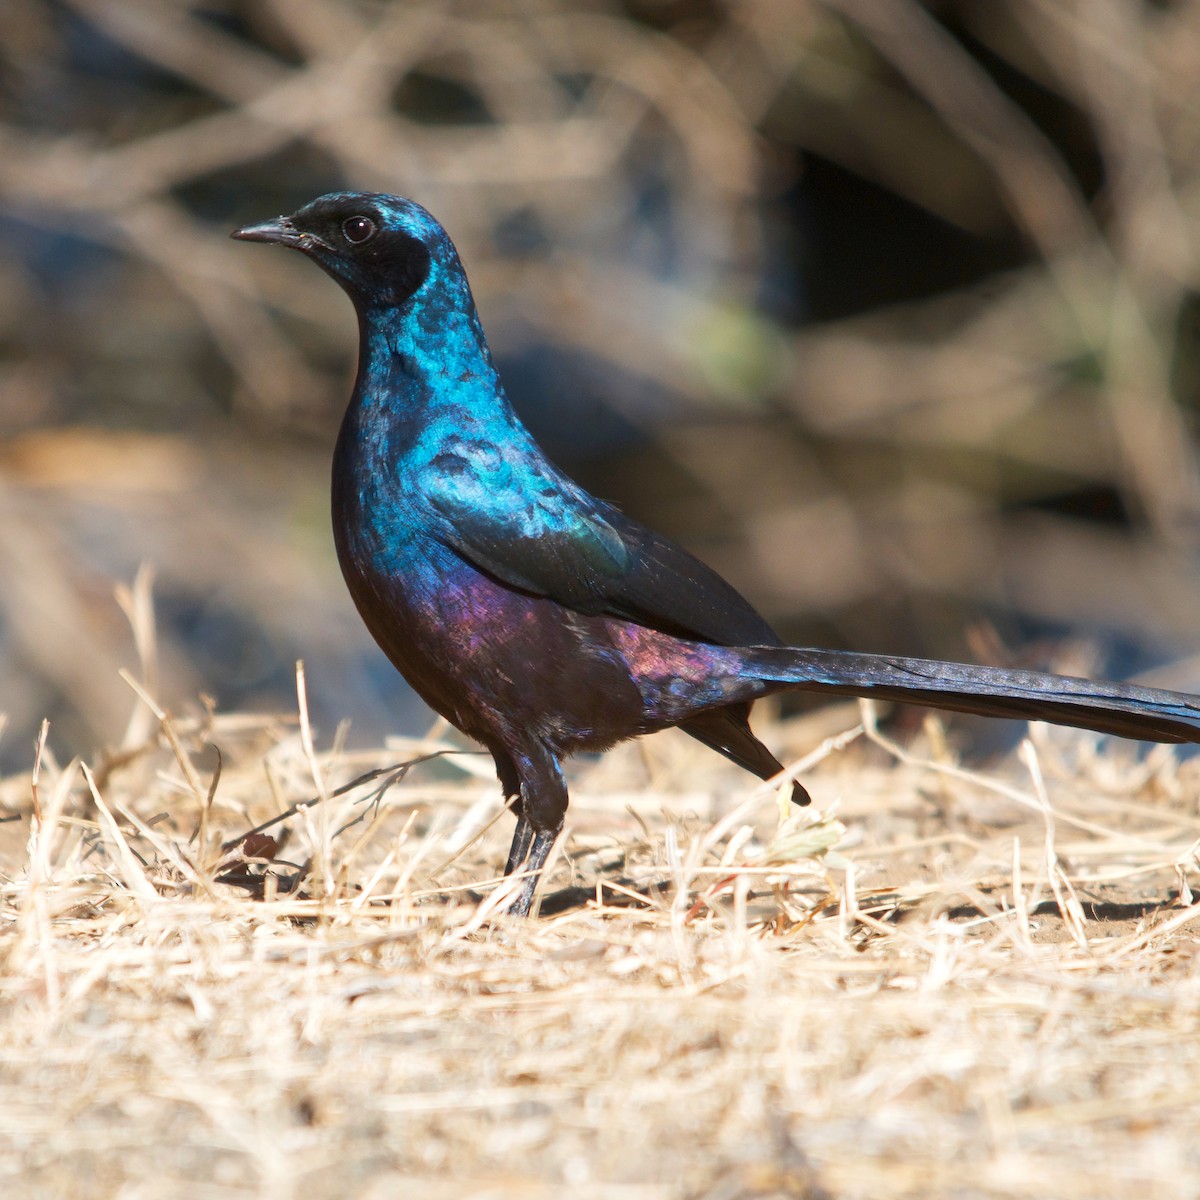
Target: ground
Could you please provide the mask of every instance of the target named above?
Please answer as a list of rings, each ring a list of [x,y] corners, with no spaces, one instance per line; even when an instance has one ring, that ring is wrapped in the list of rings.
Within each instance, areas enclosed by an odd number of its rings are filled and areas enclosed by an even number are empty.
[[[896,746],[848,704],[791,722],[759,721],[770,743],[801,770],[816,806],[801,812],[682,736],[662,735],[573,768],[570,825],[535,921],[515,922],[499,914],[495,878],[511,827],[486,760],[462,754],[427,760],[396,777],[392,767],[456,743],[443,731],[369,752],[348,752],[288,720],[206,714],[139,722],[122,752],[60,766],[47,746],[36,773],[0,784],[0,1062],[0,1186],[9,1197],[558,1198],[739,1200],[744,1197],[1193,1197],[1200,1193],[1196,1075],[1200,1066],[1200,905],[1193,903],[1199,772],[1166,749],[1149,752],[1038,726],[1015,754],[965,770],[940,724],[928,722]],[[247,845],[254,862],[221,844],[319,794]]]

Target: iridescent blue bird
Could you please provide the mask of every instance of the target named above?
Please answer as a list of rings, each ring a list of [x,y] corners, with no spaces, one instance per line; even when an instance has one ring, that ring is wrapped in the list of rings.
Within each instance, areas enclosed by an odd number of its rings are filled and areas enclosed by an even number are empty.
[[[459,255],[441,225],[416,202],[389,195],[341,191],[323,196],[290,216],[240,228],[232,237],[295,247],[333,277],[352,299],[361,329],[358,377],[337,443],[333,468],[333,526],[340,564],[359,613],[383,651],[430,706],[489,750],[518,820],[505,872],[529,872],[511,912],[528,914],[539,875],[561,829],[569,798],[560,763],[574,752],[603,750],[622,740],[675,725],[762,779],[783,769],[747,723],[753,700],[784,688],[871,697],[999,717],[1045,720],[1153,742],[1200,742],[1200,697],[1000,668],[784,646],[762,617],[720,576],[672,542],[589,494],[548,460],[515,414],[495,368]],[[797,784],[794,800],[809,799]]]

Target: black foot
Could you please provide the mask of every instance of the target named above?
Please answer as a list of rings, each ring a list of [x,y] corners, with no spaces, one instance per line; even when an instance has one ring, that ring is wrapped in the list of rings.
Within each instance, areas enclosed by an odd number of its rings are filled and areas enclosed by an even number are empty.
[[[533,826],[522,816],[518,816],[517,822],[504,872],[506,877],[518,871],[528,855],[535,833]]]
[[[523,882],[520,892],[507,911],[511,915],[525,918],[529,915],[545,863],[562,828],[551,831],[537,831],[533,835],[527,861],[523,864],[512,865],[513,854],[516,849],[518,840],[522,838],[522,820],[514,836],[513,849],[510,853],[510,866],[505,874],[510,874],[519,868],[531,873]]]

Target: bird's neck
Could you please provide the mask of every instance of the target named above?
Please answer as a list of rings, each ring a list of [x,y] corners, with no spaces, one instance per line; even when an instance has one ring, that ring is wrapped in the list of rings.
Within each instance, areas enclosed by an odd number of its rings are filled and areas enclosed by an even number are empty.
[[[451,408],[480,421],[506,427],[515,421],[498,376],[478,317],[469,296],[442,297],[436,294],[427,300],[415,297],[403,307],[360,311],[360,356],[354,403],[366,420],[425,426]]]

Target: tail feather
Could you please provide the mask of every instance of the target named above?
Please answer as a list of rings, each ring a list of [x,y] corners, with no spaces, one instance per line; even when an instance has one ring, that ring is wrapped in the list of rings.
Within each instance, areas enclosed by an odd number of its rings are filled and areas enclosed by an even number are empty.
[[[1123,684],[1106,683],[1046,673],[909,658],[805,648],[756,647],[746,652],[747,664],[759,678],[813,691],[926,705],[938,709],[998,717],[1051,722],[1139,740],[1176,743],[1200,743],[1200,696]]]

